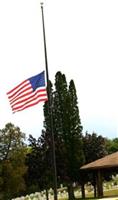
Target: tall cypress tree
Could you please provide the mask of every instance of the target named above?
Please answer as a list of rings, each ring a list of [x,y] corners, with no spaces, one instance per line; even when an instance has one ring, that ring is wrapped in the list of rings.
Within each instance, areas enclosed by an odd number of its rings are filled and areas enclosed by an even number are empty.
[[[68,122],[67,122],[69,126],[68,125],[67,136],[68,140],[67,140],[65,145],[66,145],[68,156],[67,154],[68,162],[68,168],[69,182],[68,187],[70,199],[73,199],[74,197],[72,193],[72,183],[78,181],[79,177],[79,168],[84,162],[83,144],[82,141],[82,127],[79,112],[77,97],[75,85],[73,80],[71,80],[69,84],[68,94],[67,105],[67,109],[68,111],[67,116]]]
[[[70,81],[69,88],[68,88],[66,79],[65,75],[60,72],[57,72],[55,82],[55,92],[54,99],[55,121],[55,125],[56,139],[58,136],[58,143],[60,140],[61,149],[61,153],[59,150],[57,153],[57,165],[59,174],[62,176],[63,181],[65,181],[68,185],[70,199],[74,198],[73,194],[72,193],[72,186],[73,182],[78,180],[79,172],[79,167],[83,164],[84,160],[83,148],[82,143],[82,127],[80,118],[79,113],[76,90],[73,79]],[[60,168],[60,162],[63,163]],[[58,144],[58,149],[59,147],[59,142]]]
[[[82,127],[80,118],[79,113],[76,90],[75,88],[74,81],[70,81],[69,87],[68,87],[65,75],[60,72],[57,72],[55,76],[55,90],[51,95],[53,98],[52,104],[53,114],[53,129],[55,141],[56,160],[57,168],[57,174],[59,179],[61,183],[65,183],[68,187],[69,195],[69,199],[73,199],[74,197],[72,187],[73,182],[77,181],[78,180],[79,172],[79,168],[83,163],[84,159],[82,147]],[[45,124],[46,133],[49,137],[47,138],[50,138],[50,123],[49,125],[50,115],[47,109],[46,105],[45,103],[44,111],[45,121],[44,126]]]
[[[72,151],[72,156],[71,160],[72,162],[72,158],[73,160],[75,155],[75,160],[74,165],[75,163],[78,165],[75,167],[73,167],[75,170],[77,166],[80,167],[83,164],[84,160],[83,146],[82,143],[82,127],[79,112],[77,97],[75,85],[73,80],[70,81],[69,90],[69,108],[68,106],[69,113],[70,125],[69,130],[69,134],[68,136],[70,140],[70,148]],[[73,173],[74,178],[76,176],[77,172],[74,175]],[[71,170],[72,172],[72,169]]]
[[[62,136],[65,131],[66,127],[66,124],[63,123],[66,122],[65,118],[65,114],[67,111],[66,106],[66,102],[68,94],[66,78],[65,75],[60,72],[57,72],[55,78],[55,85],[54,102],[54,116],[55,116],[54,118],[55,130],[58,134]]]
[[[65,142],[64,142],[66,139],[67,121],[66,116],[67,110],[66,103],[68,95],[67,83],[65,75],[60,72],[57,72],[55,76],[55,83],[54,102],[54,114],[53,112],[54,120],[54,129],[55,137],[56,161],[57,165],[58,181],[59,183],[59,181],[64,183],[64,182],[66,183],[68,179],[67,164],[67,150],[65,146]]]

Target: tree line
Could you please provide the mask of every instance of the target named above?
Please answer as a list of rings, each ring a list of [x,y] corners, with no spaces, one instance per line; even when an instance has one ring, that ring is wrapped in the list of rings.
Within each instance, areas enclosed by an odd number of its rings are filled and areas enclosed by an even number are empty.
[[[6,124],[5,128],[0,130],[0,199],[7,200],[19,196],[33,192],[39,191],[46,190],[47,198],[48,199],[48,189],[53,187],[53,159],[52,152],[53,154],[52,145],[52,131],[51,129],[53,124],[53,130],[55,145],[56,162],[57,174],[57,178],[58,188],[60,187],[60,183],[67,187],[68,195],[70,200],[74,199],[74,185],[78,186],[79,184],[82,188],[82,195],[84,196],[83,182],[87,183],[89,180],[94,187],[94,193],[96,197],[96,184],[93,175],[89,173],[84,177],[81,171],[80,167],[85,164],[105,156],[106,155],[118,151],[118,139],[109,139],[95,133],[90,134],[89,132],[83,133],[83,128],[81,122],[77,96],[76,89],[73,79],[67,84],[66,76],[60,72],[57,72],[55,76],[55,84],[53,85],[50,80],[49,87],[51,104],[50,106],[48,100],[44,105],[44,126],[41,134],[38,140],[31,135],[30,134],[28,140],[28,144],[26,144],[25,139],[25,135],[20,129],[20,128],[11,123]],[[110,174],[105,174],[104,178],[107,179],[111,178]]]

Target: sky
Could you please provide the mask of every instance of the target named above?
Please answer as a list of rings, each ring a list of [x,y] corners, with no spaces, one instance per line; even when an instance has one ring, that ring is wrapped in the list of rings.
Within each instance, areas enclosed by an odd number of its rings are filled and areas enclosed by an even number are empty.
[[[118,30],[118,0],[75,0],[71,1],[67,0],[44,0],[44,11],[46,38],[49,75],[50,80],[54,83],[56,71],[60,71],[65,74],[68,82],[72,79],[74,80],[77,92],[81,121],[83,128],[83,134],[87,131],[91,133],[95,132],[99,135],[113,139],[118,136],[118,106],[117,108],[118,96],[117,88],[118,82]],[[40,0],[1,0],[0,3],[0,129],[4,128],[5,124],[12,122],[15,126],[19,126],[21,131],[25,133],[27,138],[31,134],[36,138],[40,136],[43,125],[43,102],[37,105],[23,111],[13,114],[10,107],[6,93],[24,80],[39,73],[45,69],[44,48],[43,43],[42,20],[41,15]]]

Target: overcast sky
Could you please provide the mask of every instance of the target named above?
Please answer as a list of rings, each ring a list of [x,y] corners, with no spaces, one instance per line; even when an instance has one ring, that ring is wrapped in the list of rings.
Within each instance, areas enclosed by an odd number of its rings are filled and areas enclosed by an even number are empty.
[[[44,10],[46,34],[49,72],[49,77],[53,83],[57,71],[60,71],[65,74],[68,82],[73,79],[75,83],[77,91],[80,113],[81,120],[83,127],[83,132],[87,131],[90,133],[95,132],[109,138],[114,138],[118,136],[118,110],[117,105],[118,99],[117,97],[118,91],[117,87],[118,83],[117,73],[118,65],[118,0],[75,0],[71,1],[67,0],[48,0],[44,2]],[[10,90],[25,79],[37,74],[45,69],[45,65],[43,44],[42,23],[40,3],[40,0],[1,0],[0,3],[0,128],[4,128],[6,123],[11,122],[20,127],[22,131],[26,133],[27,137],[30,133],[35,137],[40,136],[43,125],[43,103],[39,103],[39,104],[26,110],[13,114],[10,107],[6,94]]]

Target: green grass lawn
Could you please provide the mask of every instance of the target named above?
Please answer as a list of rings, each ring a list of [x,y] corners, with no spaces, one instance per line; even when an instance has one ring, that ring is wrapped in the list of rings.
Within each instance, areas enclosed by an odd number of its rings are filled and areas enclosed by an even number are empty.
[[[110,196],[108,197],[113,196],[117,196],[118,194],[118,189],[112,189],[114,190],[104,191],[104,197],[107,197]],[[94,193],[91,193],[85,196],[88,198],[94,197],[93,194]]]
[[[104,197],[118,196],[118,189],[113,189],[115,190],[104,191]],[[92,200],[93,200],[93,196],[94,198],[93,193],[92,191],[91,193],[87,194],[86,196],[87,200],[88,198],[92,198]],[[61,200],[68,200],[64,198],[60,198],[62,199],[58,199]],[[81,197],[78,197],[79,200]]]
[[[114,190],[105,191],[104,194],[104,196],[114,196],[118,195],[118,189],[114,189]]]

